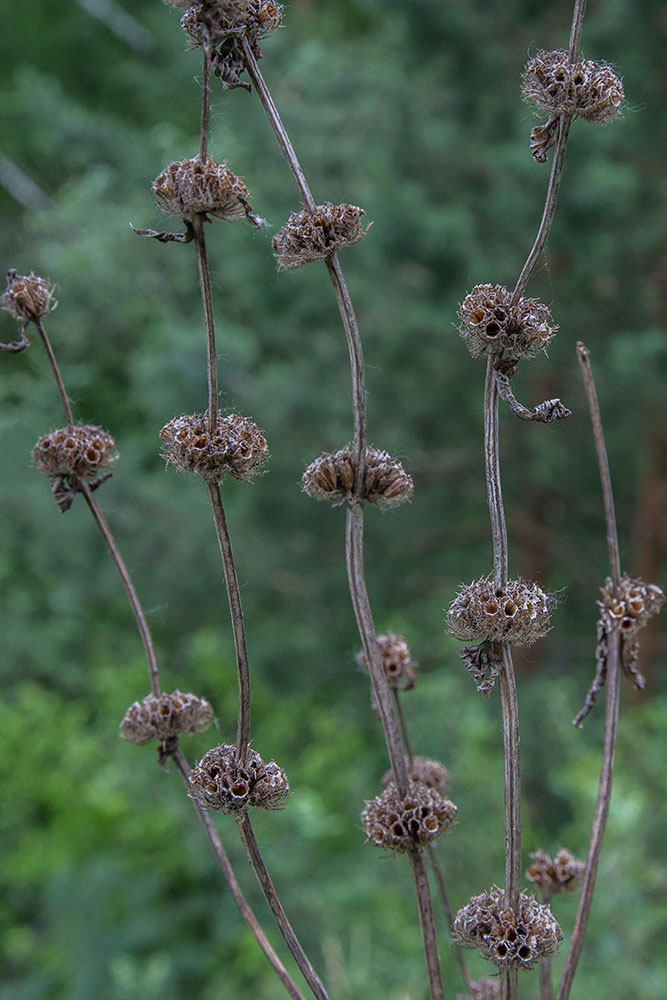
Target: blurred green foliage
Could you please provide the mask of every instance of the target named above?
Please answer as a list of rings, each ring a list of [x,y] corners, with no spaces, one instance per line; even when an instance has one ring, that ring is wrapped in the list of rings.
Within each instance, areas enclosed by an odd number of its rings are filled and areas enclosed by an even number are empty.
[[[377,0],[294,0],[282,29],[264,43],[263,69],[318,199],[361,204],[374,224],[362,245],[341,255],[359,316],[368,367],[370,441],[403,459],[417,483],[411,506],[367,517],[368,580],[378,628],[407,635],[424,677],[405,703],[416,749],[446,762],[461,821],[438,850],[454,908],[503,878],[502,769],[497,698],[481,701],[443,630],[443,611],[458,585],[489,570],[491,556],[481,448],[482,364],[471,360],[453,329],[458,301],[477,282],[512,283],[532,242],[541,212],[548,171],[527,155],[532,113],[519,101],[518,80],[528,53],[567,45],[569,8],[523,0],[452,5],[416,0],[392,7]],[[6,1000],[171,1000],[284,996],[228,897],[178,778],[156,768],[151,754],[117,740],[117,720],[148,685],[141,649],[118,579],[82,503],[63,517],[29,464],[33,442],[62,420],[41,347],[35,337],[30,351],[0,358],[2,689],[0,704],[1,987]],[[235,732],[235,671],[217,549],[201,484],[163,469],[156,432],[173,414],[205,408],[204,343],[193,253],[141,241],[128,225],[163,227],[148,189],[163,166],[198,150],[199,56],[186,50],[175,12],[156,0],[107,4],[25,0],[4,11],[0,53],[5,73],[0,244],[5,265],[55,280],[61,305],[48,324],[78,419],[108,427],[122,452],[114,478],[98,495],[129,564],[155,634],[165,685],[194,690],[214,703],[221,742]],[[285,765],[294,792],[285,811],[257,818],[257,833],[288,911],[337,1000],[422,1000],[426,990],[408,867],[364,846],[358,818],[363,800],[376,794],[387,761],[354,655],[358,642],[344,577],[343,517],[299,493],[300,472],[320,451],[340,447],[352,434],[347,352],[324,267],[276,275],[268,230],[221,226],[209,229],[224,406],[254,417],[273,450],[270,472],[253,484],[224,485],[243,596],[254,673],[254,746]],[[502,417],[502,452],[513,569],[560,593],[552,636],[519,658],[526,851],[564,845],[584,855],[599,769],[601,707],[578,734],[569,726],[592,677],[596,593],[606,573],[606,545],[593,447],[573,348],[580,337],[591,349],[607,431],[625,568],[659,577],[665,561],[664,501],[666,314],[664,6],[650,0],[614,0],[591,8],[584,25],[583,54],[612,61],[623,75],[628,102],[623,119],[603,129],[575,123],[550,247],[528,293],[550,303],[560,328],[549,355],[526,364],[515,381],[527,404],[559,394],[575,413],[569,422],[545,428]],[[625,687],[614,799],[587,943],[574,994],[592,1000],[658,1000],[667,990],[667,899],[664,639],[646,633],[648,692],[640,698]],[[258,102],[244,91],[214,93],[212,153],[246,179],[257,211],[277,230],[299,201]],[[219,825],[248,897],[270,927],[232,826]],[[451,993],[464,987],[444,935],[443,962]],[[568,938],[576,902],[565,898],[554,907]],[[211,745],[210,732],[184,746],[191,759]],[[14,339],[12,320],[3,316],[1,340]],[[525,997],[537,995],[536,976],[525,976]],[[487,971],[471,954],[473,976]]]

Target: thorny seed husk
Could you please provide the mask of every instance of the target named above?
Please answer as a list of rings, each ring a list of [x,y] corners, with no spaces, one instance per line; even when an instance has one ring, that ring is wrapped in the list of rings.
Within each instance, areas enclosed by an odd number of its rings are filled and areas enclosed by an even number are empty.
[[[404,637],[389,633],[376,636],[378,649],[389,687],[393,689],[408,690],[414,687],[418,679],[415,662],[413,662],[409,646]],[[356,658],[361,667],[367,669],[366,659],[363,650],[358,652]]]
[[[256,751],[248,748],[245,762],[242,766],[238,760],[236,746],[223,744],[209,750],[193,768],[190,775],[190,796],[205,808],[216,809],[228,814],[245,810],[249,806],[271,809],[277,808],[289,794],[289,786],[286,774],[273,760],[266,763]]]
[[[78,477],[88,480],[93,479],[101,469],[109,468],[117,459],[114,440],[107,432],[95,425],[76,425],[55,430],[39,439],[33,450],[33,461],[38,471],[51,479],[58,477]]]
[[[558,329],[551,316],[548,307],[535,300],[522,297],[512,306],[512,292],[500,285],[482,284],[476,286],[466,296],[458,311],[460,321],[459,332],[472,356],[505,354],[510,358],[533,357],[546,348]]]
[[[241,87],[250,91],[250,85],[240,81],[241,74],[246,70],[246,59],[242,39],[246,39],[256,59],[262,57],[258,41],[280,27],[282,22],[282,5],[271,0],[208,0],[208,2],[190,4],[181,21],[181,26],[190,39],[194,47],[207,47],[209,52],[214,72],[220,79],[225,90]]]
[[[302,489],[314,498],[330,500],[336,506],[351,500],[355,497],[356,474],[356,460],[350,444],[335,453],[324,453],[308,466],[302,477]],[[360,499],[383,506],[393,506],[410,499],[414,488],[412,479],[400,463],[394,460],[385,452],[370,446],[366,448],[364,470],[363,487],[359,492]]]
[[[274,236],[272,244],[280,269],[289,269],[298,267],[308,262],[331,257],[341,248],[358,242],[367,234],[370,224],[364,229],[361,220],[365,213],[361,208],[347,204],[335,205],[328,202],[316,207],[314,214],[304,209],[291,215],[283,228]]]
[[[457,807],[432,787],[420,781],[410,781],[407,794],[402,798],[396,785],[392,780],[387,785],[381,795],[366,803],[361,818],[368,840],[378,846],[392,851],[396,854],[408,852],[428,844],[443,834],[455,824]]]
[[[522,893],[519,898],[519,912],[518,917],[511,908],[505,907],[503,890],[496,888],[489,892],[472,898],[468,904],[457,913],[454,923],[454,939],[465,947],[477,947],[487,959],[499,967],[522,969],[532,968],[538,960],[555,953],[562,938],[561,930],[548,905],[537,902],[534,897]]]
[[[164,446],[163,455],[167,463],[201,476],[209,482],[220,482],[227,475],[240,480],[248,480],[258,473],[269,454],[268,445],[260,430],[253,421],[238,414],[224,415],[218,410],[217,421],[213,432],[209,431],[206,414],[184,415],[174,418],[161,429],[160,436]]]
[[[128,742],[141,746],[155,740],[166,740],[184,733],[198,733],[204,731],[210,724],[213,712],[211,705],[204,699],[198,697],[191,693],[183,693],[177,689],[169,694],[163,693],[158,697],[150,693],[140,702],[134,702],[128,709],[120,725],[120,735]]]
[[[258,229],[263,221],[253,213],[249,202],[250,194],[244,182],[229,169],[226,162],[218,163],[208,156],[205,160],[198,156],[193,158],[173,162],[153,181],[152,188],[158,208],[165,214],[178,216],[190,222],[197,215],[212,216],[226,222],[234,222],[246,217]]]
[[[0,307],[8,312],[17,320],[21,322],[26,322],[38,320],[56,308],[58,304],[54,297],[54,286],[45,279],[37,276],[32,272],[28,275],[19,275],[15,269],[10,269],[7,276],[8,280],[7,288],[0,297]]]
[[[462,587],[452,603],[447,614],[447,624],[449,633],[460,640],[484,639],[495,642],[507,641],[514,645],[529,645],[545,635],[550,629],[549,612],[550,599],[537,584],[520,579],[508,581],[504,588],[496,588],[491,577],[486,577]]]
[[[570,65],[568,51],[540,51],[527,65],[522,78],[522,95],[525,100],[535,105],[550,116],[567,115],[578,115],[593,123],[606,124],[620,115],[625,98],[622,81],[608,63],[585,60]]]
[[[410,759],[406,757],[407,776],[409,781],[424,784],[442,795],[448,778],[448,773],[445,767],[440,762],[420,756],[416,756]],[[393,770],[389,770],[382,776],[382,787],[387,788],[393,781]]]
[[[542,898],[548,899],[555,894],[574,892],[582,882],[586,867],[585,862],[576,858],[567,849],[560,849],[553,859],[541,848],[530,855],[531,863],[526,872],[526,877],[536,885]]]

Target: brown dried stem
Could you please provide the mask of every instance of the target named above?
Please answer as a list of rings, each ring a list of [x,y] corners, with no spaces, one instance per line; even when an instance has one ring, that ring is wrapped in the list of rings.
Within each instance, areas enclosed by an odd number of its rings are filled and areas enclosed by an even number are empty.
[[[454,916],[449,900],[444,879],[441,868],[436,856],[433,846],[429,844],[426,848],[431,866],[435,876],[438,887],[439,896],[444,910],[450,934],[450,940],[453,936]],[[453,945],[458,962],[468,990],[470,993],[472,990],[472,982],[469,975],[465,961],[463,949],[458,943],[454,941]]]
[[[210,127],[210,90],[211,68],[211,60],[210,47],[206,41],[203,45],[202,102],[201,120],[200,131],[200,157],[203,162],[207,159],[208,142]]]
[[[199,279],[206,329],[207,356],[208,400],[208,422],[209,430],[213,432],[217,420],[218,402],[218,381],[215,331],[209,269],[208,265],[204,229],[204,218],[199,214],[195,214],[192,222],[197,256]]]
[[[32,321],[36,327],[46,350],[49,361],[56,383],[67,421],[69,427],[74,427],[74,422],[70,404],[65,389],[63,380],[51,345],[42,322],[41,318],[37,318]]]
[[[579,60],[581,35],[586,4],[586,0],[575,0],[569,43],[568,61],[571,66]]]
[[[418,902],[420,925],[429,981],[430,992],[432,1000],[444,1000],[438,946],[427,875],[421,850],[415,849],[409,852],[409,859]]]

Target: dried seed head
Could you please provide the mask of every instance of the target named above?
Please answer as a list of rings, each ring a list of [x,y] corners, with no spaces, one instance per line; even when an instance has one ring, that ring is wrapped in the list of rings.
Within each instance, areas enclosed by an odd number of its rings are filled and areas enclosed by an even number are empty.
[[[228,168],[226,162],[218,163],[209,158],[196,157],[170,163],[153,182],[152,187],[158,208],[167,215],[176,215],[185,220],[192,220],[196,214],[210,215],[227,222],[238,221],[246,215],[255,226],[261,222],[252,212],[249,202],[249,192],[243,181]]]
[[[211,47],[228,42],[236,42],[243,34],[252,45],[281,26],[283,6],[270,0],[207,0],[197,3],[173,3],[188,8],[181,21],[181,25],[195,46],[200,46],[207,42]]]
[[[512,909],[505,907],[503,890],[496,889],[472,898],[468,904],[457,913],[454,923],[454,940],[467,947],[477,947],[488,960],[500,967],[523,969],[531,968],[538,960],[555,953],[562,938],[561,930],[548,905],[539,903],[531,896],[522,893],[519,898],[519,913],[518,918]]]
[[[442,795],[448,776],[447,770],[440,762],[416,755],[413,759],[406,758],[406,763],[409,781],[424,784]],[[383,775],[382,782],[383,788],[387,788],[393,781],[393,772],[389,770]]]
[[[527,65],[522,78],[522,93],[524,100],[534,104],[549,115],[576,114],[593,123],[605,124],[619,116],[625,97],[622,82],[607,63],[584,60],[570,65],[568,51],[540,51]]]
[[[498,354],[506,351],[509,358],[533,357],[546,347],[553,338],[557,329],[547,307],[536,300],[521,297],[516,304],[512,305],[512,293],[500,285],[482,284],[474,287],[461,304],[458,313],[460,321],[459,331],[473,357]]]
[[[526,877],[537,886],[543,898],[549,898],[555,894],[571,892],[578,888],[583,878],[586,868],[585,862],[575,858],[570,852],[564,849],[560,849],[553,860],[543,849],[539,849],[530,855],[531,863],[526,872]]]
[[[18,275],[15,269],[9,269],[8,274],[8,286],[0,297],[0,307],[8,312],[16,319],[21,322],[32,321],[39,319],[55,309],[58,304],[54,297],[54,286],[47,281],[31,272],[30,275]]]
[[[270,809],[277,808],[289,793],[289,785],[285,772],[272,760],[266,764],[259,754],[248,747],[245,764],[238,763],[236,746],[223,744],[209,750],[193,768],[190,775],[190,796],[198,803],[207,808],[220,810],[224,813],[234,813],[252,806]]]
[[[607,578],[601,592],[604,599],[598,603],[601,610],[601,618],[608,632],[618,626],[627,637],[646,625],[649,619],[658,614],[665,600],[665,594],[658,585],[645,584],[643,580],[623,574],[616,589],[611,578]]]
[[[162,693],[159,697],[149,693],[141,702],[134,702],[127,711],[120,725],[121,737],[131,743],[142,746],[153,740],[165,740],[183,733],[198,733],[204,731],[210,724],[213,712],[211,705],[207,701],[189,693],[184,693],[176,690],[169,694]]]
[[[302,486],[305,492],[317,499],[326,499],[332,501],[334,506],[344,503],[354,496],[356,473],[356,460],[350,444],[334,454],[324,453],[307,468],[302,477]],[[361,499],[384,506],[391,506],[410,499],[414,488],[412,479],[405,471],[402,465],[384,452],[370,446],[366,448],[364,468],[364,481]]]
[[[389,686],[395,689],[408,690],[415,686],[418,679],[416,665],[412,660],[411,653],[407,642],[403,637],[388,633],[389,634],[376,636],[379,653]],[[357,660],[362,668],[367,669],[366,659],[362,650],[357,653]]]
[[[272,244],[280,269],[296,268],[308,262],[320,259],[329,258],[341,248],[359,242],[367,233],[370,225],[364,229],[361,220],[365,213],[361,208],[347,204],[334,205],[330,202],[316,207],[314,214],[306,209],[292,214],[283,228],[274,236]]]
[[[447,612],[447,625],[449,633],[458,639],[467,641],[481,639],[496,641],[507,641],[515,645],[529,645],[549,632],[549,599],[539,586],[529,581],[521,580],[509,580],[504,588],[497,588],[488,576],[462,587]]]
[[[75,476],[87,479],[93,479],[101,469],[110,467],[117,458],[114,440],[107,432],[94,425],[79,425],[56,430],[38,440],[33,451],[33,460],[38,471],[49,478],[64,476]]]
[[[193,472],[210,482],[220,482],[227,474],[239,480],[248,480],[257,473],[269,454],[266,440],[254,422],[238,414],[224,416],[219,410],[214,432],[209,431],[206,415],[196,414],[176,417],[161,429],[160,437],[164,445],[163,454],[167,464],[171,464],[182,470]]]
[[[475,982],[470,983],[470,992],[466,994],[459,994],[457,1000],[501,1000],[501,994],[500,979],[495,979],[486,978]]]
[[[368,840],[395,853],[405,853],[431,842],[443,834],[455,824],[457,807],[432,787],[418,781],[411,781],[408,793],[402,799],[394,782],[390,781],[381,795],[366,803],[361,818]]]

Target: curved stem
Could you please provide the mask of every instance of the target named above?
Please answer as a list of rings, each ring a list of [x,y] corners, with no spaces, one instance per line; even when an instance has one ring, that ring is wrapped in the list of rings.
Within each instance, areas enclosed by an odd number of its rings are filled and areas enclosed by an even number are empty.
[[[197,257],[200,287],[206,328],[207,350],[208,406],[208,422],[209,430],[213,431],[217,421],[218,403],[218,384],[215,331],[209,269],[208,265],[204,232],[204,222],[201,214],[195,214],[192,221]]]
[[[42,322],[41,318],[32,320],[38,331],[45,348],[56,383],[69,428],[74,426],[73,416],[60,371],[51,345]]]
[[[212,848],[218,865],[241,914],[265,955],[293,1000],[304,1000],[303,994],[299,990],[275,952],[248,903],[243,895],[210,814],[196,802],[193,802]],[[190,768],[187,759],[181,750],[178,748],[171,754],[186,786],[189,787]]]
[[[432,1000],[444,1000],[438,945],[427,875],[421,850],[415,849],[409,852],[409,859],[417,896],[421,933],[426,960],[430,991]]]
[[[319,1000],[328,1000],[328,995],[296,936],[281,904],[264,862],[248,815],[245,812],[236,816],[239,831],[249,862],[255,873],[266,900],[273,914],[279,929],[288,947],[295,959],[314,996]]]
[[[506,586],[508,574],[508,548],[506,524],[502,493],[500,474],[498,432],[498,389],[493,364],[494,358],[490,356],[487,363],[484,402],[484,430],[486,479],[488,503],[491,522],[493,549],[493,573],[495,586],[500,588]]]
[[[228,530],[220,488],[217,483],[207,483],[207,487],[224,571],[235,647],[239,693],[238,698],[237,755],[239,762],[244,764],[247,754],[250,732],[251,701],[250,694],[250,678],[243,611],[230,536]]]
[[[116,544],[115,539],[97,503],[87,482],[79,480],[79,488],[107,545],[109,551],[118,571],[129,600],[144,647],[148,664],[152,693],[158,698],[161,693],[158,668],[152,638],[146,619],[131,578],[124,561]]]

